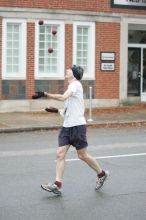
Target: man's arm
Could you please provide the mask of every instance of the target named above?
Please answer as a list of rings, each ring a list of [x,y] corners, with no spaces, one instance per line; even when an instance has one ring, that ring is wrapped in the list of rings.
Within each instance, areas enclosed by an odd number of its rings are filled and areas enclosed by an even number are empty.
[[[71,96],[72,96],[73,92],[71,90],[67,89],[63,95],[59,94],[53,94],[45,92],[44,91],[45,96],[51,99],[57,100],[60,101],[64,101]]]

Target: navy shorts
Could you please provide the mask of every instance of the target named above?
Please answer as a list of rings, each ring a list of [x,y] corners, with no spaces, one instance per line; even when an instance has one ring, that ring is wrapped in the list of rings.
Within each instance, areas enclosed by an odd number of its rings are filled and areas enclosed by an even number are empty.
[[[86,135],[87,125],[78,125],[80,126],[68,127],[62,127],[61,131],[60,132],[58,137],[59,147],[67,145],[71,145],[77,149],[78,150],[79,150],[88,146],[87,139]]]

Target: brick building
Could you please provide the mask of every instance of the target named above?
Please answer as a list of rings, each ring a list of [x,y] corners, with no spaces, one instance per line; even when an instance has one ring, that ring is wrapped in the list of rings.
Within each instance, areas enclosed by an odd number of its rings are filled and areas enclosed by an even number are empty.
[[[74,64],[78,64],[84,67],[85,71],[84,78],[82,82],[84,89],[84,97],[88,106],[89,88],[91,85],[93,89],[93,106],[116,106],[125,102],[142,102],[146,101],[146,0],[77,0],[50,0],[34,1],[28,0],[20,1],[0,0],[0,111],[10,110],[33,110],[43,108],[49,100],[41,100],[37,101],[31,100],[32,93],[36,90],[43,90],[55,93],[62,93],[67,84],[64,81],[64,70]],[[52,35],[52,29],[57,29],[57,35]],[[40,19],[44,21],[43,25],[37,24]],[[53,53],[48,53],[48,48],[53,48]],[[52,103],[58,105],[58,103]]]

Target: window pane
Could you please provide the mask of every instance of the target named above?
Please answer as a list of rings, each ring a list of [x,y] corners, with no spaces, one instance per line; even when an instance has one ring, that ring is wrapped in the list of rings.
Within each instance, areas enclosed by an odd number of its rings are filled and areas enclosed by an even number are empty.
[[[78,36],[77,38],[77,42],[82,42],[82,36]]]
[[[14,41],[13,44],[13,48],[17,48],[15,49],[19,48],[19,41]]]
[[[12,56],[12,49],[7,49],[7,56]]]
[[[77,51],[77,57],[81,57],[82,56],[82,52],[81,51]]]
[[[142,30],[129,30],[128,35],[128,43],[136,43],[145,44],[146,42],[146,31]]]
[[[18,72],[19,70],[18,65],[13,65],[13,72]]]
[[[83,59],[83,65],[87,65],[87,59]]]
[[[11,57],[7,57],[7,63],[8,65],[12,64],[12,58]]]
[[[83,36],[83,42],[88,42],[88,36]]]
[[[77,31],[77,35],[82,35],[82,28],[80,27],[78,27]]]
[[[88,48],[88,44],[87,43],[83,43],[83,50],[87,50]]]
[[[39,72],[44,72],[44,66],[43,65],[39,65]]]
[[[12,48],[13,43],[11,42],[13,41],[7,41],[7,48]]]
[[[40,49],[44,49],[45,43],[44,42],[40,42],[39,45]]]
[[[53,58],[52,60],[52,64],[55,65],[57,64],[57,59]]]
[[[52,64],[51,63],[51,60],[48,58],[45,59],[45,64],[48,65]]]
[[[77,50],[81,50],[82,48],[82,44],[81,43],[77,43]]]
[[[44,34],[40,34],[40,41],[44,41],[45,39],[45,35]]]
[[[17,24],[13,26],[13,29],[15,33],[19,33],[19,25]]]
[[[12,37],[13,37],[12,33],[7,33],[7,39],[8,41],[12,41]]]
[[[19,34],[15,33],[14,35],[13,33],[13,40],[18,41],[19,41]]]
[[[6,71],[9,73],[13,72],[12,71],[12,65],[7,65],[6,67]]]
[[[52,48],[55,49],[57,49],[57,43],[55,42],[52,43]]]
[[[81,59],[77,59],[77,65],[81,65],[82,64]]]
[[[38,26],[40,27],[39,31],[40,29],[40,33],[45,33],[45,27],[43,26]]]
[[[17,64],[18,66],[19,62],[19,59],[17,57],[13,57],[13,64]]]
[[[57,72],[57,68],[56,65],[54,66],[52,66],[52,73],[53,73]]]
[[[7,26],[7,33],[12,33],[12,26],[13,25],[9,24]]]
[[[14,49],[13,52],[13,56],[19,56],[19,50],[18,49]]]
[[[88,51],[83,51],[83,57],[87,57],[88,55]]]
[[[44,58],[39,58],[39,63],[40,65],[44,64]]]
[[[83,35],[86,35],[87,37],[88,33],[88,28],[83,28]]]
[[[40,57],[44,57],[44,50],[39,50],[39,55]]]

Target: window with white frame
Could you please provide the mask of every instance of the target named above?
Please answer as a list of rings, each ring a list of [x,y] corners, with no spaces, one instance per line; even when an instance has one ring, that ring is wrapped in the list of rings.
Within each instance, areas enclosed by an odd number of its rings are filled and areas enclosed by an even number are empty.
[[[44,25],[39,25],[37,21],[36,24],[36,34],[35,59],[36,67],[35,78],[38,79],[45,79],[49,78],[62,79],[64,78],[64,23],[62,22],[57,22],[51,21],[53,22],[48,21],[44,21]],[[52,53],[47,52],[49,48],[54,49]],[[53,29],[54,30],[58,31],[57,32],[56,34],[52,34]]]
[[[95,78],[95,25],[94,23],[84,22],[75,22],[74,25],[73,32],[74,30],[73,41],[73,64],[79,65],[83,67],[84,69],[84,79],[91,79],[91,80]]]
[[[3,44],[2,51],[2,78],[5,79],[25,79],[26,77],[26,22],[23,20],[4,19],[3,24],[3,33],[2,46]]]

